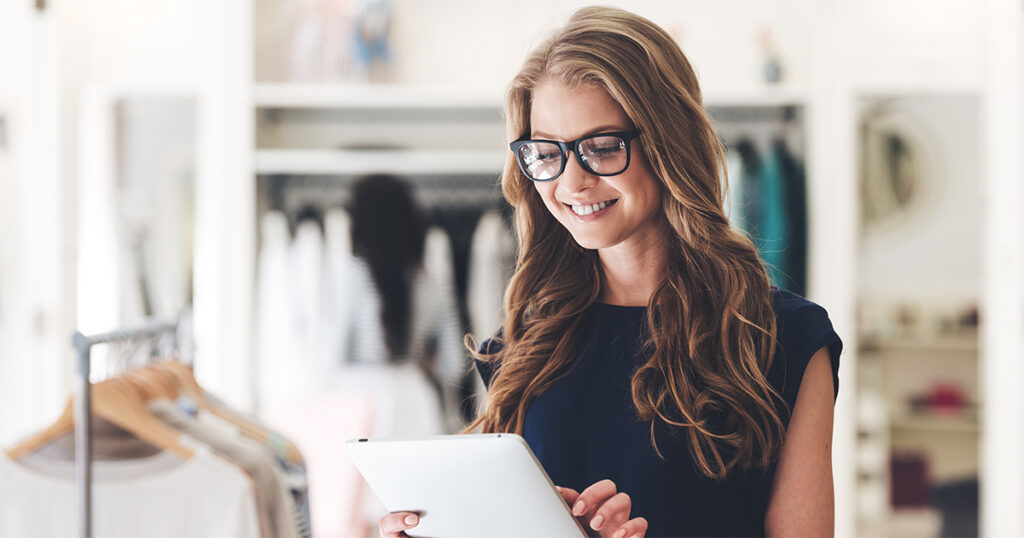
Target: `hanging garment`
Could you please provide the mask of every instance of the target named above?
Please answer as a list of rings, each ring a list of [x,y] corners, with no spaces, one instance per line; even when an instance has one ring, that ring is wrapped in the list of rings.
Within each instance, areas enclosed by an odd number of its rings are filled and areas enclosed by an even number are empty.
[[[789,152],[783,139],[773,141],[771,150],[763,163],[760,175],[762,190],[762,214],[755,242],[762,257],[765,261],[773,284],[779,287],[800,294],[805,286],[806,274],[806,201],[803,168]]]
[[[324,342],[325,350],[321,364],[315,365],[315,377],[321,380],[330,375],[336,364],[336,356],[339,351],[346,348],[347,344],[344,340],[346,332],[340,329],[345,326],[345,311],[350,300],[348,279],[346,272],[352,261],[351,219],[347,211],[340,209],[332,209],[325,214],[325,233],[326,257],[324,284],[325,288],[324,309]]]
[[[294,348],[291,356],[287,357],[289,380],[294,383],[293,388],[285,397],[304,393],[315,383],[316,367],[324,362],[323,318],[324,310],[324,272],[325,262],[324,239],[319,223],[310,218],[299,221],[289,252],[290,278],[292,285],[292,328],[294,339]]]
[[[515,266],[515,240],[499,212],[491,211],[484,214],[479,221],[474,233],[471,247],[468,277],[467,302],[473,334],[479,343],[493,335],[501,323],[502,304],[504,292]]]
[[[431,227],[426,236],[424,250],[424,267],[428,274],[440,283],[451,288],[454,293],[454,278],[453,255],[450,239],[443,229],[436,227]]]
[[[94,462],[93,467],[93,535],[107,538],[135,538],[141,536],[156,538],[226,537],[256,538],[260,535],[252,481],[239,469],[196,444],[195,455],[177,465],[152,472],[168,456],[163,453],[147,461]],[[73,536],[78,534],[76,512],[78,498],[72,462],[52,462],[58,474],[49,474],[30,469],[0,454],[0,537]]]
[[[788,150],[783,139],[776,139],[763,159],[759,158],[757,151],[749,141],[743,140],[736,147],[742,166],[742,224],[753,242],[766,266],[773,285],[800,294],[806,286],[807,228],[807,207],[805,177],[803,166]]]
[[[805,170],[803,164],[788,148],[784,140],[780,138],[773,142],[773,150],[777,157],[779,169],[784,182],[784,198],[787,202],[788,230],[783,265],[787,278],[785,288],[797,294],[805,294],[807,287],[808,239],[808,207]]]
[[[265,408],[300,389],[289,382],[289,361],[295,354],[295,346],[293,342],[291,284],[289,262],[289,234],[287,216],[279,211],[269,211],[261,217],[261,243],[258,261],[257,333],[258,379],[258,396],[261,408]]]
[[[291,498],[289,511],[294,512],[293,516],[299,537],[306,538],[310,537],[310,516],[306,465],[304,460],[294,461],[289,454],[288,445],[293,444],[293,440],[285,437],[278,431],[274,430],[264,439],[253,439],[245,435],[238,426],[208,411],[193,410],[186,399],[180,398],[174,404],[203,424],[216,429],[224,435],[257,444],[275,464],[275,470],[280,481]],[[279,403],[275,408],[280,407]]]
[[[746,220],[744,184],[744,176],[746,172],[744,167],[743,158],[737,151],[729,151],[726,155],[726,169],[728,173],[728,182],[725,186],[726,197],[725,206],[730,223],[736,230],[746,230]]]
[[[154,400],[149,403],[149,408],[159,419],[178,431],[209,446],[214,452],[243,469],[254,481],[262,535],[268,538],[295,538],[298,534],[296,526],[296,510],[291,501],[291,496],[278,474],[276,462],[258,443],[225,432],[193,419],[172,402],[165,400]]]

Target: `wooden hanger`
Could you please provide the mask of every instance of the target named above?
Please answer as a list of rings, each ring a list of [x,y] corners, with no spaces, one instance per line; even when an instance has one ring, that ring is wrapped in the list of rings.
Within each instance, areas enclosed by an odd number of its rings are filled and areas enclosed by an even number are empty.
[[[138,387],[125,379],[114,378],[92,385],[91,393],[92,403],[92,415],[99,416],[116,425],[158,448],[169,451],[185,459],[192,457],[195,451],[182,444],[180,434],[161,421],[149,411],[146,402]],[[72,399],[70,397],[68,403],[60,417],[50,426],[8,450],[5,455],[16,461],[73,431],[75,424]]]
[[[162,373],[150,367],[143,367],[124,373],[122,378],[133,383],[141,394],[144,400],[147,402],[157,399],[164,399],[172,401],[176,400],[180,391],[173,384],[168,382]]]
[[[247,437],[264,443],[275,434],[259,424],[252,421],[229,409],[210,400],[195,378],[191,368],[178,361],[171,360],[156,363],[152,367],[168,371],[176,377],[183,394],[187,395],[195,401],[199,408],[212,414],[238,427],[240,432]],[[284,439],[286,456],[292,463],[304,463],[301,453],[295,445]]]

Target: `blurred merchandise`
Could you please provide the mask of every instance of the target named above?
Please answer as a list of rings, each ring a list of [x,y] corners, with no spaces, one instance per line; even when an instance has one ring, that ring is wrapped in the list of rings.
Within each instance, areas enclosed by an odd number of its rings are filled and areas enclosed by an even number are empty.
[[[355,4],[360,0],[288,0],[285,5],[286,13],[285,20],[291,21],[290,38],[289,76],[292,81],[317,82],[340,81],[347,79],[353,70],[352,44],[354,40],[353,27]]]
[[[930,494],[931,482],[928,459],[924,454],[913,452],[894,452],[891,457],[891,503],[894,509],[923,507],[931,504]]]
[[[911,409],[916,413],[925,413],[943,416],[953,416],[962,415],[971,405],[962,386],[955,381],[933,382],[925,393],[910,400]]]
[[[779,84],[783,79],[783,68],[780,62],[779,55],[774,43],[772,31],[768,26],[759,30],[758,35],[758,42],[760,46],[763,59],[762,62],[762,77],[764,81],[769,84]]]
[[[969,478],[936,485],[933,489],[932,495],[936,505],[942,513],[942,520],[941,537],[954,537],[979,536],[979,482],[977,478]]]
[[[389,69],[392,56],[391,37],[391,25],[394,8],[392,0],[288,0],[284,7],[284,19],[291,22],[288,33],[291,43],[288,64],[289,79],[298,82],[384,82],[390,79]]]
[[[394,8],[394,0],[361,0],[355,20],[354,38],[356,66],[355,77],[360,80],[371,82],[383,82],[389,79],[388,70],[392,55],[390,41],[391,26]]]

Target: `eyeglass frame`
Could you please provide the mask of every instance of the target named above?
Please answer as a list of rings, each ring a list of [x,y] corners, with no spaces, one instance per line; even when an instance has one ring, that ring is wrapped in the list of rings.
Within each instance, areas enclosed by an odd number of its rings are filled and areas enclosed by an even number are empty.
[[[563,174],[568,162],[565,153],[571,150],[583,170],[591,174],[603,177],[610,177],[624,173],[629,167],[631,160],[631,141],[640,136],[640,131],[636,129],[629,131],[604,132],[586,135],[575,140],[566,142],[543,139],[520,139],[510,143],[510,148],[522,173],[529,179],[536,182],[547,182],[555,180]],[[625,144],[626,156],[626,163],[621,171],[610,174],[600,174],[591,169],[579,151],[579,144],[587,140],[606,136],[613,136],[621,138]],[[519,153],[520,148],[528,143],[548,143],[556,145],[560,148],[561,164],[559,171],[549,179],[534,179],[526,169]]]

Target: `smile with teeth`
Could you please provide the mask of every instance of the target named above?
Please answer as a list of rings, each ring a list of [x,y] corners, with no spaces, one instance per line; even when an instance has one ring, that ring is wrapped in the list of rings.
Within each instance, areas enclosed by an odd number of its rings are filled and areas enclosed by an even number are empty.
[[[585,216],[602,210],[618,201],[614,199],[590,205],[571,205],[567,204],[576,215]]]

